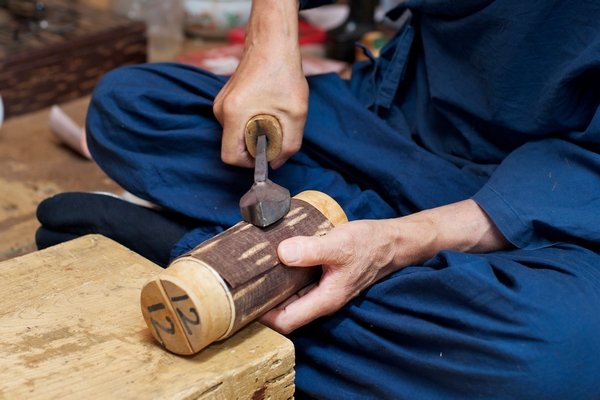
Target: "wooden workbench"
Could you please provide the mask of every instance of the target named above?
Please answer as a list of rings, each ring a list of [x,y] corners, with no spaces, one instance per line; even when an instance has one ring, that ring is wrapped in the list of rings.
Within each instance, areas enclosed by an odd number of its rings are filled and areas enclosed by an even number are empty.
[[[225,341],[215,343],[193,357],[177,356],[166,351],[155,341],[144,322],[140,309],[140,292],[144,282],[161,271],[159,267],[115,242],[98,235],[90,235],[46,249],[0,263],[0,375],[0,398],[13,399],[55,398],[184,399],[288,399],[294,396],[294,350],[291,341],[258,323],[253,323]]]

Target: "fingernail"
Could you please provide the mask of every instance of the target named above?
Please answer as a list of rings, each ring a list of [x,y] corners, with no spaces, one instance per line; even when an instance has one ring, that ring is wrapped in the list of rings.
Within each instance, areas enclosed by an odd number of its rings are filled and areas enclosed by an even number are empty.
[[[279,249],[279,253],[281,257],[283,262],[287,264],[291,264],[300,261],[302,254],[302,250],[301,246],[295,243],[291,243],[287,244],[283,243]]]

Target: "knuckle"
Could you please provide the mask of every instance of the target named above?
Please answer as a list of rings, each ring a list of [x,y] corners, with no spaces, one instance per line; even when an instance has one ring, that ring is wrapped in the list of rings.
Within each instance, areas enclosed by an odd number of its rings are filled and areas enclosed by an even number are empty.
[[[304,102],[299,102],[296,104],[294,104],[289,113],[291,118],[294,120],[300,120],[306,118],[306,117],[308,113],[308,105]]]
[[[237,114],[241,110],[246,109],[247,103],[243,97],[238,95],[229,95],[220,102],[220,106],[222,110],[223,115],[229,117],[227,116],[232,116]]]
[[[221,154],[221,159],[225,164],[232,165],[236,165],[237,161],[237,158],[231,154],[232,153],[222,151]]]
[[[213,106],[213,113],[215,117],[220,124],[222,127],[224,123],[224,122],[222,110],[220,107]]]
[[[231,116],[235,115],[235,110],[238,109],[239,111],[239,108],[234,105],[233,106],[231,101],[226,101],[221,104],[221,113],[225,119],[226,119]]]

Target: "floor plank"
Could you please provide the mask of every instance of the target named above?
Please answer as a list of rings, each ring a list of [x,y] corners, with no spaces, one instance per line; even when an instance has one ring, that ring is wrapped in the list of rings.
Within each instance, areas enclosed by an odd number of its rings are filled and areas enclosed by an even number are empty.
[[[57,193],[69,191],[105,191],[118,193],[122,191],[118,185],[104,174],[94,162],[86,159],[65,146],[54,136],[48,126],[49,108],[6,120],[0,129],[0,260],[4,260],[36,250],[34,238],[36,229],[39,225],[35,216],[35,211],[40,201]],[[60,105],[79,125],[84,123],[89,101],[89,96]]]

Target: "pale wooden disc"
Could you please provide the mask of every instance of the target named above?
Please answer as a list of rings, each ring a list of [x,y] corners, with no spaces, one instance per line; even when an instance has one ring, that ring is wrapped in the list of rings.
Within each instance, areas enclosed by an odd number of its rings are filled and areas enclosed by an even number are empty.
[[[231,294],[227,285],[214,269],[198,259],[190,257],[182,257],[174,261],[159,277],[165,291],[179,320],[183,333],[187,335],[187,339],[193,351],[198,352],[213,342],[228,336],[231,332],[235,315],[235,311]]]
[[[141,302],[142,314],[147,325],[155,338],[166,348],[170,351],[177,354],[186,355],[195,354],[181,325],[178,317],[169,300],[168,296],[163,289],[159,278],[155,277],[146,283],[142,289],[141,296]]]
[[[250,119],[246,125],[245,136],[245,140],[248,151],[253,157],[256,157],[256,148],[258,129],[259,125],[263,129],[267,137],[267,161],[271,161],[281,152],[282,144],[282,131],[280,123],[276,117],[269,115],[257,115]]]

